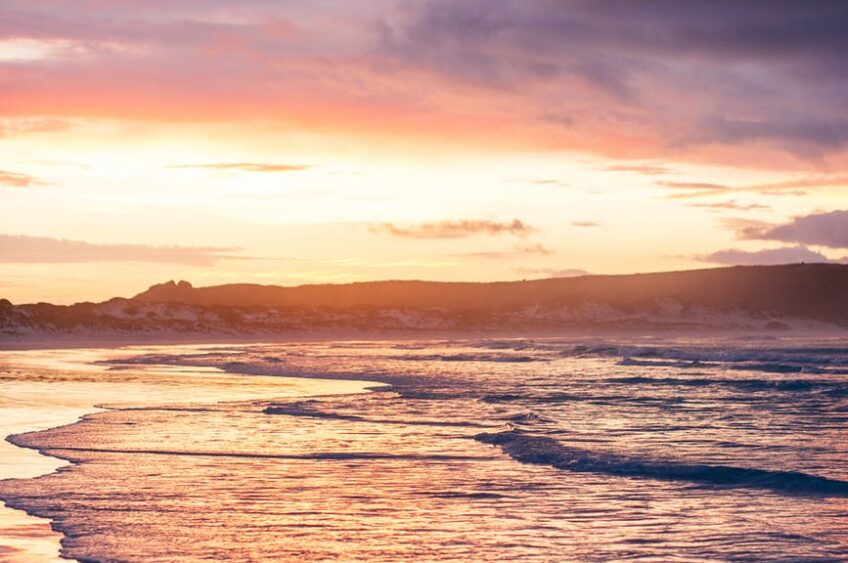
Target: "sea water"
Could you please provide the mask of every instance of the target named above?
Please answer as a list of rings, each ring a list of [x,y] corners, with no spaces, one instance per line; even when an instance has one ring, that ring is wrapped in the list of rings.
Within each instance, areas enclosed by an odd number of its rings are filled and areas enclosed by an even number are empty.
[[[168,369],[196,370],[193,384],[201,391],[209,378],[234,377],[249,381],[286,381],[289,377],[371,381],[344,395],[327,386],[325,393],[222,397],[223,402],[137,400],[87,416],[79,423],[13,438],[13,442],[72,462],[55,474],[0,482],[0,494],[9,504],[51,521],[64,535],[64,555],[94,561],[354,561],[618,561],[622,560],[689,561],[836,561],[848,558],[848,354],[839,339],[711,338],[496,339],[298,343],[115,350],[95,360],[100,373],[148,382],[174,375]]]

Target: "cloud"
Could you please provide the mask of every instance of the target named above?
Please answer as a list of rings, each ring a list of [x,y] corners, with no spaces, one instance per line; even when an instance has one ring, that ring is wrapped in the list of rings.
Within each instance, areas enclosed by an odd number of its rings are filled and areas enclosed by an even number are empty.
[[[568,187],[569,185],[568,183],[561,180],[549,178],[542,178],[533,180],[533,183],[537,185],[547,186],[562,187]]]
[[[304,171],[312,167],[310,165],[290,164],[247,163],[208,163],[206,164],[194,164],[174,165],[170,168],[207,169],[220,170],[233,170],[247,172],[271,173]]]
[[[0,170],[0,186],[17,187],[27,187],[35,185],[43,185],[45,182],[31,175]]]
[[[655,184],[673,191],[668,197],[674,199],[685,199],[725,194],[746,192],[772,196],[797,196],[806,195],[809,189],[820,188],[831,188],[848,186],[848,176],[842,175],[817,175],[774,182],[734,186],[716,183],[700,182],[687,182],[659,181]]]
[[[242,249],[235,247],[195,247],[173,246],[154,246],[130,244],[100,244],[62,239],[16,235],[0,235],[0,263],[68,263],[91,262],[140,262],[169,263],[196,266],[210,266],[221,260],[244,259],[249,258],[229,254]]]
[[[535,228],[517,219],[510,222],[500,222],[485,220],[465,220],[422,223],[406,227],[399,226],[391,223],[386,223],[372,226],[369,230],[375,233],[384,232],[396,237],[420,239],[451,239],[468,237],[478,235],[496,236],[506,234],[523,237],[535,232]]]
[[[515,248],[516,252],[523,254],[534,254],[546,256],[550,256],[555,253],[540,243],[535,244],[517,245]]]
[[[601,225],[600,223],[592,221],[572,221],[571,224],[573,226],[583,228],[591,228],[600,227]]]
[[[846,3],[779,0],[710,3],[697,0],[462,0],[387,0],[383,2],[278,2],[247,0],[238,3],[238,15],[222,0],[180,2],[179,11],[158,0],[76,4],[54,0],[5,0],[0,11],[0,41],[24,41],[48,47],[41,56],[3,65],[3,80],[16,86],[0,91],[0,116],[67,116],[140,119],[259,120],[278,128],[410,135],[433,141],[524,143],[534,147],[582,150],[623,159],[687,159],[763,163],[777,152],[790,163],[846,154],[848,126],[844,111],[848,15]],[[662,167],[639,163],[630,172],[661,175]]]
[[[521,244],[517,245],[510,251],[501,251],[479,252],[465,253],[461,255],[462,257],[485,259],[510,259],[522,257],[529,255],[533,255],[550,256],[556,253],[538,242],[537,244]]]
[[[848,186],[848,176],[844,175],[820,175],[801,178],[797,178],[779,182],[766,183],[750,186],[746,189],[769,195],[779,195],[783,194],[792,195],[802,195],[806,194],[806,189],[813,188],[828,188]]]
[[[657,185],[673,190],[676,192],[667,197],[674,199],[684,199],[721,194],[734,190],[732,188],[722,184],[698,182],[686,182],[658,181]]]
[[[822,254],[802,246],[788,247],[755,251],[748,251],[733,249],[719,251],[697,258],[701,261],[727,265],[771,265],[797,263],[803,262],[810,263],[833,262]]]
[[[689,204],[689,207],[707,209],[713,211],[727,210],[740,211],[762,210],[771,209],[771,206],[760,204],[742,204],[738,203],[734,200],[728,200],[730,201],[711,203],[699,203]]]
[[[440,0],[412,3],[404,15],[385,27],[383,49],[401,65],[415,66],[464,83],[552,100],[555,91],[559,107],[545,106],[545,115],[568,115],[568,129],[612,136],[612,130],[668,148],[688,150],[695,146],[720,145],[742,147],[763,143],[805,158],[844,149],[848,140],[848,123],[841,108],[848,77],[844,65],[848,8],[842,3],[813,4],[799,0],[756,0],[716,5],[695,0],[631,2],[627,0],[504,1],[474,0],[459,2]]]
[[[767,119],[752,120],[716,118],[710,119],[703,123],[702,130],[694,135],[702,142],[706,141],[733,144],[739,144],[749,141],[775,141],[780,142],[791,138],[792,142],[785,146],[788,150],[801,156],[815,157],[830,149],[840,149],[848,143],[848,119],[818,118],[807,116],[792,115],[788,116],[773,116]]]
[[[659,175],[668,175],[677,173],[670,168],[654,164],[626,164],[622,165],[615,165],[606,167],[604,170],[616,172],[630,172],[639,174],[652,176]]]
[[[546,268],[540,268],[536,269],[530,268],[516,268],[515,271],[522,274],[533,275],[539,275],[547,277],[578,277],[586,275],[591,275],[591,273],[583,269],[569,268],[564,269]]]
[[[14,136],[24,134],[62,131],[70,128],[70,123],[64,120],[53,118],[23,117],[15,117],[11,118],[0,118],[0,137],[9,136]]]
[[[736,231],[740,238],[763,240],[769,240],[835,248],[848,248],[848,210],[837,210],[829,212],[813,214],[794,218],[791,222],[781,225],[755,225]]]

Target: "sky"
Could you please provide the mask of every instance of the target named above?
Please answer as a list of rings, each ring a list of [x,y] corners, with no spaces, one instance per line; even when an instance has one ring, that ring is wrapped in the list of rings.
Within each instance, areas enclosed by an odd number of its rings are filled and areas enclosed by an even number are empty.
[[[680,0],[246,0],[239,2],[216,0],[0,0],[0,295],[16,303],[45,301],[64,303],[133,295],[155,283],[182,278],[200,286],[239,282],[288,285],[388,279],[487,281],[691,269],[726,265],[843,261],[848,247],[848,2],[795,0],[700,1]]]

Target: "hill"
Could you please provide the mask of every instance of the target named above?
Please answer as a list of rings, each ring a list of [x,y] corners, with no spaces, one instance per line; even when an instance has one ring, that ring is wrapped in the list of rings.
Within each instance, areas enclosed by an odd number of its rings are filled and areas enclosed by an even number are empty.
[[[117,298],[101,303],[82,303],[66,307],[46,304],[16,305],[0,300],[0,335],[105,333],[254,335],[399,333],[406,334],[479,331],[496,333],[569,332],[588,330],[734,330],[757,331],[789,329],[848,328],[848,266],[832,264],[797,264],[782,266],[735,267],[688,271],[612,276],[590,276],[493,283],[461,283],[410,281],[392,281],[288,287],[240,284],[196,288],[187,282],[159,284],[129,299]]]

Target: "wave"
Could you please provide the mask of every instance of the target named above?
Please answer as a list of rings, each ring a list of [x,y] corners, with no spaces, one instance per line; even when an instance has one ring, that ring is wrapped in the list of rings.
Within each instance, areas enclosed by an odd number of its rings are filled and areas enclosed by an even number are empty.
[[[683,367],[711,367],[729,365],[738,365],[740,369],[791,373],[800,372],[816,373],[817,369],[824,373],[848,373],[848,349],[839,347],[798,348],[784,347],[755,348],[751,347],[669,347],[659,346],[577,345],[563,347],[558,354],[563,357],[622,357],[621,365],[633,365]]]
[[[815,495],[848,497],[848,481],[836,480],[794,471],[775,471],[763,469],[642,459],[566,446],[551,437],[527,435],[513,430],[496,433],[482,433],[474,437],[479,441],[498,446],[506,453],[517,460],[526,463],[543,464],[570,471],[597,473],[615,476],[683,481],[715,486],[766,489],[780,493],[798,495]]]
[[[502,417],[499,420],[507,421],[511,423],[522,424],[526,424],[549,423],[553,422],[552,420],[544,417],[533,411],[528,411]]]
[[[549,361],[548,358],[524,355],[494,354],[432,354],[430,355],[414,355],[398,356],[396,359],[404,361],[430,361],[453,362],[491,362],[514,363],[524,363],[542,361]]]
[[[488,458],[480,456],[466,455],[436,454],[404,454],[373,452],[317,452],[302,454],[288,454],[218,451],[191,451],[175,450],[139,449],[90,448],[66,446],[60,447],[47,447],[43,448],[32,446],[41,451],[58,454],[62,452],[72,452],[102,454],[141,455],[200,457],[257,459],[306,460],[402,460],[425,461],[474,461],[487,460]],[[17,445],[26,444],[23,440],[13,442]]]
[[[724,387],[746,392],[769,391],[792,392],[814,392],[819,391],[832,395],[842,396],[848,393],[848,384],[838,382],[800,379],[796,380],[742,379],[681,378],[668,377],[664,378],[656,378],[636,376],[632,377],[611,378],[604,381],[615,384],[696,387]]]
[[[694,360],[643,360],[626,357],[616,363],[617,365],[624,366],[660,367],[670,367],[686,369],[697,368],[713,367],[719,364],[705,362]]]
[[[319,411],[302,404],[293,404],[291,405],[275,405],[267,407],[263,410],[264,414],[336,420],[365,423],[422,426],[479,428],[492,428],[494,424],[484,424],[472,422],[421,420],[403,420],[370,418],[357,415]]]

